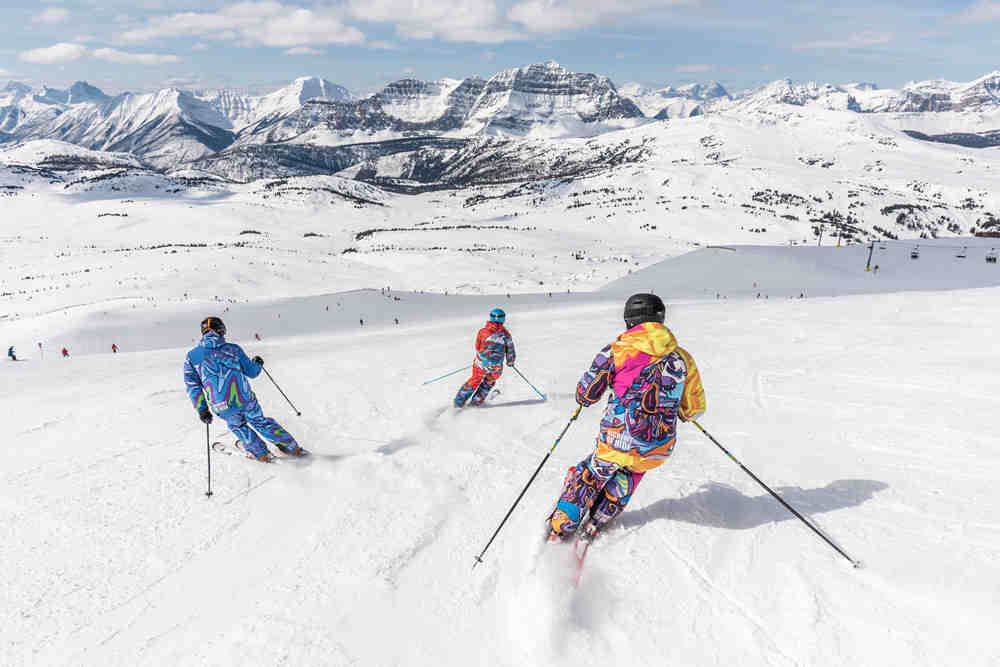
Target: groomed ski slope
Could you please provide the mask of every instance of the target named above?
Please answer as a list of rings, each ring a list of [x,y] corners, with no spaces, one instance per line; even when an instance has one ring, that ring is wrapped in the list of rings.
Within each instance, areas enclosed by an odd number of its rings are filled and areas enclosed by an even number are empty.
[[[434,319],[439,302],[427,295],[407,295],[424,310],[424,321],[328,331],[299,318],[303,333],[253,343],[243,320],[230,323],[231,337],[265,358],[268,369],[304,414],[298,419],[264,376],[253,383],[264,408],[316,454],[311,463],[263,465],[232,456],[213,456],[213,498],[205,498],[205,432],[183,393],[180,364],[199,317],[159,317],[153,342],[169,334],[179,342],[173,348],[2,364],[1,400],[11,425],[0,479],[0,559],[8,573],[0,583],[0,654],[12,665],[914,665],[995,665],[1000,659],[995,629],[1000,583],[1000,457],[994,429],[1000,386],[993,332],[1000,323],[1000,290],[986,289],[800,299],[738,299],[674,304],[667,323],[701,366],[709,404],[703,424],[742,461],[867,565],[857,571],[769,497],[691,426],[682,426],[673,459],[646,477],[619,525],[592,547],[579,590],[569,590],[568,555],[541,545],[541,523],[556,498],[566,468],[590,453],[602,409],[594,406],[572,427],[479,568],[470,569],[477,554],[574,409],[573,388],[595,353],[620,332],[620,295],[553,295],[550,307],[508,311],[520,369],[550,397],[543,403],[513,372],[505,373],[489,406],[456,414],[448,407],[462,375],[423,388],[422,381],[471,362],[471,342],[486,313],[477,302]],[[60,325],[86,345],[106,338],[83,311],[70,310]],[[142,310],[117,314],[135,332],[150,326]],[[210,428],[214,439],[233,440],[218,419]],[[27,338],[30,320],[4,325]]]

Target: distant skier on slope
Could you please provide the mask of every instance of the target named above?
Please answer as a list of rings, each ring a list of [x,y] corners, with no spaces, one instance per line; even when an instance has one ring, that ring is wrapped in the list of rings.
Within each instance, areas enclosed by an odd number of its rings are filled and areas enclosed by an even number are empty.
[[[476,358],[474,362],[472,376],[462,385],[454,399],[455,406],[461,408],[467,403],[473,406],[482,404],[502,373],[505,358],[508,366],[514,366],[516,356],[513,340],[504,325],[506,313],[498,307],[490,311],[489,320],[478,333],[476,340]]]
[[[14,346],[10,346],[7,353],[9,358],[13,361],[17,361],[15,350]]]
[[[241,347],[225,341],[226,328],[221,318],[212,316],[204,319],[201,324],[202,339],[199,345],[188,352],[184,366],[184,380],[189,397],[203,423],[212,423],[212,410],[225,421],[247,452],[257,460],[267,462],[272,458],[258,431],[285,454],[295,456],[306,454],[291,435],[274,420],[264,416],[247,378],[256,378],[261,372],[264,363],[259,355],[250,360]]]
[[[676,442],[676,420],[690,421],[705,411],[706,403],[699,372],[691,355],[678,346],[673,334],[664,325],[666,309],[661,299],[653,294],[635,294],[627,300],[623,314],[627,330],[599,353],[578,384],[575,400],[584,407],[595,404],[609,387],[611,392],[597,439],[595,452],[568,471],[556,508],[549,519],[550,541],[559,541],[583,527],[585,537],[592,537],[599,527],[615,518],[625,507],[645,473],[661,464],[671,454]]]
[[[64,346],[61,351],[61,353],[63,358],[67,358],[70,356],[69,353],[68,349]]]

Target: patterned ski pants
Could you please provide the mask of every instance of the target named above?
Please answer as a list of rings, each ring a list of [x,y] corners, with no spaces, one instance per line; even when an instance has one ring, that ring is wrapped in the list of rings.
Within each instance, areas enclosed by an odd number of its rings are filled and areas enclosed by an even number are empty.
[[[470,406],[480,405],[485,399],[502,373],[490,373],[482,369],[477,365],[474,366],[472,375],[461,387],[455,397],[454,402],[456,407],[463,407],[467,400]]]
[[[600,460],[595,453],[568,470],[557,506],[550,519],[552,530],[561,535],[573,534],[589,514],[599,524],[607,523],[619,515],[626,506],[645,473],[628,470],[616,463]]]
[[[220,414],[220,418],[224,419],[230,429],[237,437],[248,452],[255,456],[259,456],[268,450],[266,445],[258,434],[258,432],[268,440],[283,450],[295,450],[299,447],[294,438],[273,419],[264,416],[258,402],[253,400],[237,411],[229,414]]]

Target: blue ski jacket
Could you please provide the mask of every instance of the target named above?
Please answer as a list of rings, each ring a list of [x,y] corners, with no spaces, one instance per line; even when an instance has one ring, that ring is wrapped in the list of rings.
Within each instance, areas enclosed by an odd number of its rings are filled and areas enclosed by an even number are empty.
[[[197,412],[209,406],[212,411],[221,416],[237,413],[256,400],[248,379],[257,377],[263,368],[250,360],[240,346],[226,342],[224,338],[214,331],[209,331],[203,337],[199,345],[187,353],[184,365],[184,380],[189,398]]]

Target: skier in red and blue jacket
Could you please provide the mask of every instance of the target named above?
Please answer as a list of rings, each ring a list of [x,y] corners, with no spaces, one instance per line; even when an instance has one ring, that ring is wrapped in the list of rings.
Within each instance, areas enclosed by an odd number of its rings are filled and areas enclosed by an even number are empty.
[[[473,365],[473,374],[460,388],[454,400],[455,406],[460,408],[466,405],[475,406],[482,404],[502,373],[505,358],[508,366],[514,366],[516,355],[513,340],[504,325],[506,312],[499,308],[495,308],[490,313],[488,322],[478,333],[476,341],[476,358]]]
[[[184,366],[184,379],[188,395],[202,422],[211,424],[213,411],[225,421],[250,456],[261,461],[270,461],[272,457],[258,432],[275,445],[286,455],[299,456],[306,454],[293,437],[271,418],[265,417],[247,378],[256,378],[262,372],[263,360],[259,355],[250,360],[241,347],[225,341],[226,328],[220,317],[206,317],[201,324],[202,339],[199,345],[188,352]]]

